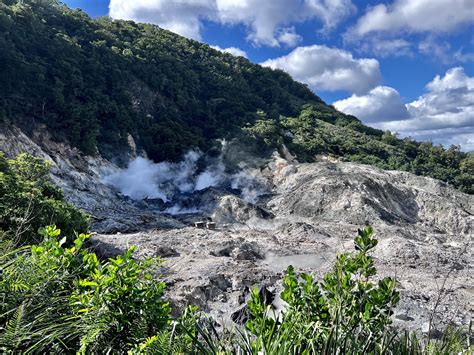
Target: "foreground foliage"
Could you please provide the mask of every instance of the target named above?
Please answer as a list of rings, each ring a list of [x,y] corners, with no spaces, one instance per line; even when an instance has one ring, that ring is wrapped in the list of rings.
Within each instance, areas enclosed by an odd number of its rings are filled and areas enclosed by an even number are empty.
[[[377,244],[371,226],[359,231],[355,239],[356,253],[344,253],[338,255],[333,269],[318,283],[311,275],[303,274],[297,275],[292,267],[289,267],[283,280],[283,290],[280,295],[286,303],[286,308],[278,312],[265,305],[265,301],[258,289],[254,290],[248,306],[252,315],[244,330],[233,330],[229,334],[219,335],[213,326],[197,324],[199,336],[194,338],[201,346],[202,351],[209,354],[223,353],[230,354],[451,354],[470,353],[474,348],[469,346],[469,337],[461,330],[448,329],[444,337],[439,341],[424,342],[414,333],[400,333],[391,327],[391,315],[399,300],[399,293],[395,290],[396,280],[388,277],[373,283],[372,278],[376,276],[374,261],[369,253]]]
[[[158,261],[152,259],[144,261],[132,259],[133,248],[118,257],[101,262],[95,254],[84,248],[84,243],[89,236],[82,234],[75,239],[72,247],[65,247],[66,237],[60,239],[60,230],[51,226],[40,230],[43,240],[39,245],[12,250],[4,249],[0,259],[0,297],[2,301],[0,308],[0,351],[5,352],[36,353],[65,352],[78,351],[82,353],[105,352],[122,352],[168,326],[170,309],[163,297],[164,285],[152,271]]]
[[[253,351],[264,350],[265,353],[335,353],[342,347],[343,352],[365,353],[370,352],[384,353],[390,345],[388,336],[393,310],[399,300],[399,294],[395,289],[395,279],[387,277],[375,283],[370,280],[376,273],[373,258],[367,254],[377,244],[371,227],[365,227],[355,239],[355,247],[358,252],[354,254],[346,253],[338,255],[332,271],[325,275],[322,282],[314,281],[313,276],[305,273],[298,275],[290,265],[282,282],[284,287],[280,297],[289,305],[277,318],[268,316],[269,310],[262,302],[258,292],[254,292],[249,306],[253,317],[246,326],[255,337],[251,344]],[[291,343],[286,340],[293,339]]]
[[[332,270],[319,281],[308,274],[297,274],[291,266],[286,272],[280,296],[287,306],[278,312],[268,305],[258,289],[253,290],[251,299],[248,303],[249,319],[243,327],[217,330],[214,322],[190,305],[178,318],[171,317],[171,309],[164,296],[165,286],[159,275],[160,261],[156,259],[138,260],[133,258],[134,247],[114,258],[102,260],[85,247],[89,235],[73,233],[87,228],[87,218],[73,206],[63,202],[61,192],[48,177],[48,165],[40,159],[21,154],[16,160],[9,160],[0,154],[0,353],[66,353],[195,354],[311,354],[328,353],[417,354],[444,354],[468,352],[469,340],[462,329],[448,331],[442,340],[425,344],[413,334],[398,335],[391,327],[391,316],[399,298],[394,278],[384,278],[375,283],[376,271],[370,251],[377,245],[371,226],[359,230],[355,240],[356,252],[339,254]],[[33,229],[54,219],[69,233],[62,237],[60,230],[53,226],[40,228],[37,236]]]

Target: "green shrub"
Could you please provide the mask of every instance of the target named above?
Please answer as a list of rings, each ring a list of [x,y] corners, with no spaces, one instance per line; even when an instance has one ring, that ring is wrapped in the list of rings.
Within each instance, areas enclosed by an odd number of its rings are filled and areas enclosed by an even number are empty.
[[[259,296],[258,290],[254,290],[249,307],[253,317],[247,324],[247,328],[255,337],[251,346],[257,351],[263,350],[267,353],[273,353],[280,347],[279,340],[283,334],[285,339],[293,339],[292,349],[300,353],[310,352],[317,353],[329,350],[336,351],[342,346],[353,352],[383,351],[385,338],[394,308],[399,300],[399,294],[395,289],[395,279],[387,277],[375,283],[371,279],[376,273],[373,258],[368,254],[377,244],[377,240],[373,238],[373,231],[370,226],[358,231],[354,246],[358,252],[354,254],[348,253],[339,254],[332,271],[326,274],[321,283],[314,280],[313,276],[304,273],[297,275],[290,265],[282,282],[284,287],[280,296],[287,304],[287,308],[277,317],[268,317],[269,310]]]
[[[132,259],[133,248],[115,258],[103,261],[83,247],[88,235],[78,235],[70,247],[65,246],[66,238],[60,239],[60,231],[52,226],[39,230],[44,239],[38,245],[11,249],[9,241],[0,240],[0,353],[119,353],[140,354],[373,354],[467,354],[473,350],[465,331],[458,329],[448,330],[440,341],[424,342],[413,333],[396,332],[390,325],[392,312],[399,299],[393,278],[385,278],[373,283],[376,272],[370,252],[377,244],[370,226],[360,230],[355,240],[356,252],[339,254],[333,268],[318,284],[309,274],[297,275],[293,268],[289,267],[283,280],[282,298],[288,305],[280,314],[274,313],[271,307],[266,305],[257,289],[253,291],[248,307],[252,316],[244,328],[217,330],[214,321],[202,316],[195,307],[190,306],[176,319],[171,319],[169,306],[163,296],[165,285],[159,278],[156,268],[160,261],[150,259],[143,261]]]
[[[26,154],[19,154],[15,160],[9,160],[0,151],[0,230],[4,232],[4,237],[8,238],[21,245],[39,241],[37,232],[40,227],[53,223],[57,225],[69,236],[86,231],[88,227],[88,217],[71,204],[64,202],[62,191],[53,184],[49,176],[50,164],[42,159]]]
[[[168,303],[163,300],[164,283],[155,279],[156,275],[150,272],[157,263],[157,259],[149,259],[142,261],[132,259],[133,247],[122,255],[115,258],[102,265],[93,254],[89,253],[87,257],[87,266],[90,270],[85,277],[80,279],[70,298],[73,306],[73,312],[82,315],[84,333],[81,339],[81,350],[125,350],[135,343],[163,329],[168,325],[170,309]]]
[[[133,248],[118,257],[102,262],[95,255],[84,248],[84,243],[89,236],[82,234],[78,236],[71,247],[64,247],[66,238],[59,239],[60,231],[53,226],[41,229],[41,234],[44,238],[40,244],[4,252],[0,257],[0,296],[2,300],[0,308],[0,352],[66,352],[77,351],[85,353],[102,352],[125,352],[146,339],[167,328],[169,321],[170,307],[163,297],[165,285],[158,277],[154,269],[157,260],[140,261],[132,258]]]

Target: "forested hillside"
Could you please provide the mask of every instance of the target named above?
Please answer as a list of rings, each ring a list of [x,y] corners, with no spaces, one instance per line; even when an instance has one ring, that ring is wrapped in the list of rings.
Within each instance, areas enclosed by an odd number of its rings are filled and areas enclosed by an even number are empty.
[[[132,134],[143,148],[156,160],[178,158],[183,150],[195,145],[202,146],[211,139],[222,137],[246,122],[253,121],[258,108],[276,117],[280,114],[295,114],[304,102],[321,103],[320,99],[304,86],[292,80],[289,75],[251,64],[247,59],[219,52],[204,44],[184,38],[154,26],[124,21],[113,21],[107,18],[93,20],[81,11],[74,11],[53,2],[8,0],[0,5],[0,34],[1,96],[0,116],[29,127],[32,121],[45,122],[58,138],[67,139],[86,153],[94,153],[96,145],[103,154],[124,145],[128,133]]]
[[[408,139],[401,140],[391,134],[365,126],[355,117],[343,114],[327,105],[304,85],[294,81],[288,74],[253,64],[246,59],[217,51],[202,43],[187,39],[155,26],[105,18],[92,19],[80,10],[72,10],[54,0],[4,0],[0,4],[0,122],[15,124],[27,132],[32,130],[40,123],[45,124],[56,139],[67,141],[87,154],[99,153],[110,158],[128,149],[127,139],[130,134],[154,161],[177,160],[188,148],[197,147],[206,150],[214,139],[246,136],[259,139],[277,148],[285,142],[301,161],[313,161],[316,154],[328,154],[385,168],[405,170],[437,178],[450,183],[467,192],[473,192],[474,158],[453,147],[448,150],[425,143],[421,144]]]

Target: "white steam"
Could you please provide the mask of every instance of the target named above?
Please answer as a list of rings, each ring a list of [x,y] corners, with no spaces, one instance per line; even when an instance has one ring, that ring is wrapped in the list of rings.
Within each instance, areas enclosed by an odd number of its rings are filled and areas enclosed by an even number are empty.
[[[128,167],[110,175],[103,177],[103,182],[118,189],[121,194],[134,200],[153,199],[160,199],[165,203],[173,203],[172,207],[167,208],[164,212],[172,214],[193,213],[199,213],[199,209],[181,207],[179,200],[185,195],[211,187],[218,187],[237,189],[241,191],[241,197],[248,202],[257,203],[258,197],[266,192],[265,183],[257,171],[244,170],[232,175],[226,173],[222,153],[218,158],[210,159],[203,156],[202,152],[194,150],[185,154],[182,161],[178,163],[171,163],[167,162],[155,163],[143,157],[138,157],[129,163]],[[207,167],[201,170],[197,167],[200,159],[207,161]],[[225,142],[221,142],[224,150]]]
[[[231,176],[231,188],[240,190],[242,199],[250,203],[254,204],[258,201],[259,197],[267,193],[266,183],[261,175],[258,171],[254,170],[243,170]]]
[[[169,214],[174,215],[193,214],[202,212],[203,211],[197,208],[184,208],[178,204],[177,204],[164,210],[163,212]]]
[[[136,159],[130,162],[127,168],[111,175],[105,176],[102,180],[107,184],[116,187],[122,194],[136,200],[140,200],[145,198],[162,199],[165,203],[167,200],[167,196],[159,187],[159,177],[167,174],[168,170],[167,167],[159,164],[155,164],[149,160],[138,156]]]
[[[167,162],[155,163],[145,158],[139,157],[130,162],[127,168],[111,175],[105,176],[102,180],[107,184],[113,186],[119,190],[122,195],[127,196],[135,200],[150,199],[160,199],[164,202],[170,202],[176,194],[184,194],[191,193],[195,191],[218,185],[222,179],[221,176],[224,172],[224,167],[220,162],[211,166],[205,171],[200,174],[196,174],[197,170],[197,162],[202,157],[202,153],[198,151],[189,151],[180,163],[171,163]]]
[[[202,173],[197,176],[194,188],[194,191],[198,191],[206,189],[206,188],[219,185],[225,181],[225,168],[222,162],[219,161],[217,164],[209,168]]]

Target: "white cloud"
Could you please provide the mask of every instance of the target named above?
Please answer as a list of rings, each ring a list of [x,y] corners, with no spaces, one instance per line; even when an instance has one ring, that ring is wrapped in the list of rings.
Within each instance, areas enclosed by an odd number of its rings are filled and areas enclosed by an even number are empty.
[[[429,36],[418,44],[418,48],[419,52],[430,57],[435,57],[439,61],[445,64],[464,63],[474,61],[474,53],[465,53],[462,48],[461,48],[454,52],[450,43],[434,36]]]
[[[304,39],[299,35],[297,34],[294,27],[283,28],[282,30],[278,36],[278,40],[279,42],[284,44],[289,47],[295,47],[298,43],[302,41]]]
[[[202,20],[206,20],[229,25],[245,25],[248,31],[248,41],[258,45],[265,45],[277,47],[281,44],[296,45],[301,37],[294,32],[289,32],[292,23],[299,23],[313,19],[320,19],[323,31],[329,31],[336,27],[341,21],[356,11],[350,0],[274,0],[270,1],[252,0],[182,0],[178,1],[164,0],[110,0],[109,13],[112,18],[129,19],[141,22],[153,23],[187,37],[201,39]]]
[[[247,53],[241,49],[236,47],[234,47],[222,48],[216,45],[214,46],[212,46],[210,47],[219,51],[229,53],[235,56],[241,56],[247,58]]]
[[[373,6],[368,6],[364,15],[359,18],[356,24],[343,35],[345,44],[350,45],[358,51],[383,57],[392,56],[413,56],[417,52],[430,57],[445,64],[464,63],[474,60],[474,53],[464,53],[462,48],[452,48],[445,38],[462,29],[469,31],[474,23],[474,0],[393,0],[390,4],[380,4]]]
[[[278,58],[265,61],[261,64],[274,69],[278,68],[288,72],[295,79],[309,85],[316,90],[326,90],[330,91],[345,90],[359,94],[363,94],[380,83],[382,79],[378,61],[374,59],[363,58],[359,59],[354,58],[351,53],[342,50],[319,45],[313,45],[313,46],[299,47],[295,49],[287,55]]]
[[[360,18],[352,31],[356,36],[363,36],[373,32],[377,32],[381,31],[394,33],[401,32],[450,32],[457,29],[464,24],[474,23],[474,5],[472,0],[395,0],[391,5],[379,4],[373,7],[369,7],[365,14]]]
[[[467,76],[462,67],[456,67],[447,71],[444,76],[436,76],[431,82],[426,85],[427,92],[416,100],[405,105],[408,115],[403,116],[400,97],[396,89],[384,87],[377,87],[366,95],[360,96],[354,95],[347,99],[334,102],[335,107],[344,112],[358,116],[365,122],[382,129],[398,132],[403,136],[409,136],[422,140],[431,140],[436,143],[441,143],[446,145],[459,144],[465,150],[474,150],[474,77]]]
[[[413,54],[411,49],[412,45],[411,43],[404,39],[399,38],[393,39],[386,39],[380,38],[376,36],[373,36],[369,39],[365,39],[358,44],[363,48],[358,47],[363,51],[372,53],[375,55],[383,58],[391,56],[397,57],[402,56],[410,56]]]
[[[465,127],[461,128],[448,128],[437,130],[429,130],[417,131],[410,133],[412,134],[403,133],[404,136],[410,136],[414,139],[421,141],[431,141],[435,144],[441,144],[447,147],[454,145],[460,145],[462,150],[467,151],[474,151],[474,127]]]
[[[257,0],[216,0],[217,4],[217,11],[216,16],[219,22],[226,24],[235,25],[244,24],[247,28],[249,32],[247,39],[254,44],[261,44],[275,47],[279,46],[279,42],[276,37],[279,27],[287,25],[293,21],[299,22],[305,20],[300,12],[301,3],[290,0],[261,1]]]
[[[433,81],[427,84],[428,92],[406,106],[412,119],[392,124],[402,131],[419,130],[430,130],[457,127],[465,127],[474,126],[474,77],[470,77],[466,75],[462,67],[456,67],[447,71],[444,77],[436,76]]]
[[[356,6],[352,4],[350,0],[306,0],[307,6],[302,10],[308,13],[312,13],[321,20],[324,24],[322,31],[326,31],[330,30],[334,28],[344,19],[357,12]]]
[[[157,24],[164,28],[189,38],[201,40],[200,32],[201,28],[201,20],[210,16],[215,12],[215,0],[184,0],[180,1],[160,0],[111,0],[109,6],[109,15],[113,18],[120,19],[133,20],[139,22],[143,22]]]
[[[333,104],[338,110],[355,116],[367,123],[403,120],[409,117],[407,109],[402,101],[399,93],[394,88],[383,86],[378,86],[370,91],[367,95],[360,96],[354,95],[346,99],[334,102]]]
[[[373,54],[378,57],[398,57],[403,56],[414,57],[416,53],[423,55],[434,61],[447,65],[451,65],[459,63],[466,63],[474,61],[474,53],[467,51],[462,47],[456,49],[452,47],[450,42],[440,35],[434,35],[410,36],[409,40],[399,37],[394,39],[393,35],[382,33],[373,33],[368,36],[360,37],[355,37],[350,34],[344,34],[344,43],[353,47],[357,52]]]

